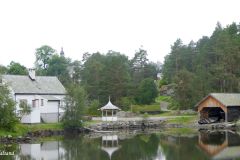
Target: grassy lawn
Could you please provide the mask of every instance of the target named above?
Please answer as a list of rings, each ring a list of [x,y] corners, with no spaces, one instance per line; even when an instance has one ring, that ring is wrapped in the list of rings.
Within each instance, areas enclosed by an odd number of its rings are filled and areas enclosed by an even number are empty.
[[[194,123],[197,119],[197,116],[186,116],[184,117],[176,117],[172,119],[169,119],[168,122],[170,123],[185,124],[185,125]]]
[[[84,127],[88,127],[95,124],[102,122],[103,121],[96,121],[92,120],[90,121],[85,121],[83,124]]]
[[[132,105],[132,112],[137,113],[151,111],[161,111],[160,105],[158,104],[155,104],[151,105]]]
[[[26,134],[27,132],[31,132],[43,130],[49,130],[47,129],[56,130],[62,130],[63,128],[61,123],[51,123],[47,124],[31,124],[33,125],[27,124],[17,124],[15,128],[15,131],[10,131],[0,130],[0,136],[4,136],[8,135],[15,136],[22,136]]]
[[[158,103],[161,103],[159,102],[163,101],[171,103],[172,102],[172,98],[169,96],[159,96],[154,100]]]

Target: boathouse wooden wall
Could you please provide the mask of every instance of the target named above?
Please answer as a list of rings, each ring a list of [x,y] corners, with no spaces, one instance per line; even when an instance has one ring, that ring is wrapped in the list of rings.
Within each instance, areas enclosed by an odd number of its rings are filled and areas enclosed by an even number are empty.
[[[220,107],[226,114],[227,110],[226,106],[225,106],[217,100],[211,96],[209,96],[201,102],[198,106],[198,112],[200,112],[204,109],[202,108],[209,107]]]

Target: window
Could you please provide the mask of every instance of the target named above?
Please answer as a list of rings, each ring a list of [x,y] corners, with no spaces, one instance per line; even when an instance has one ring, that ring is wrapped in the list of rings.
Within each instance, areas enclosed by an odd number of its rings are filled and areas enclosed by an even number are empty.
[[[32,107],[36,107],[36,100],[32,100]]]
[[[41,106],[44,106],[44,101],[45,100],[41,99]]]

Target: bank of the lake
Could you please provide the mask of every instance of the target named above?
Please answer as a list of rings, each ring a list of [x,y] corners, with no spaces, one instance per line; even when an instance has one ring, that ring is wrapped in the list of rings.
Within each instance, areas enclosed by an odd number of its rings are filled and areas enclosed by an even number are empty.
[[[84,122],[83,127],[77,130],[73,131],[78,134],[83,133],[85,134],[89,132],[97,132],[115,130],[115,131],[126,130],[137,130],[135,129],[144,130],[149,130],[154,129],[152,130],[158,131],[164,129],[167,133],[171,133],[184,134],[193,133],[200,129],[227,129],[225,128],[232,129],[236,129],[240,128],[240,121],[233,124],[220,124],[198,125],[197,122],[198,119],[196,115],[191,115],[189,116],[150,116],[146,118],[136,117],[131,119],[125,119],[125,121],[120,121],[112,123],[108,123],[97,120],[93,120]],[[62,123],[51,123],[49,124],[36,124],[32,125],[28,124],[18,124],[14,131],[8,131],[0,130],[0,142],[15,142],[30,141],[37,138],[66,135],[68,131],[64,130]]]

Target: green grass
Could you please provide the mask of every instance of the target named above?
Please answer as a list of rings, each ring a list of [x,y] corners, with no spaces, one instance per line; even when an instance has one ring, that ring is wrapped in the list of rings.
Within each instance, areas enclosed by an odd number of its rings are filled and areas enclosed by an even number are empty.
[[[100,121],[96,121],[90,120],[92,121],[85,121],[83,124],[84,127],[88,127],[95,124],[102,122]]]
[[[158,103],[161,103],[159,102],[163,101],[171,103],[172,102],[172,98],[169,96],[159,96],[154,100]]]
[[[28,124],[17,124],[14,130],[15,131],[6,131],[1,129],[0,132],[0,136],[5,136],[9,135],[14,136],[24,136],[27,132],[31,132],[43,130],[50,130],[48,129],[55,130],[62,130],[63,128],[62,124],[60,123],[50,123],[48,124],[30,124],[32,125]]]
[[[187,124],[191,124],[195,122],[197,120],[197,116],[185,116],[183,117],[178,117],[171,119],[168,120],[169,123],[186,124],[187,126]]]
[[[160,105],[158,104],[154,104],[152,105],[132,105],[132,112],[137,113],[141,112],[154,111],[161,111]]]

